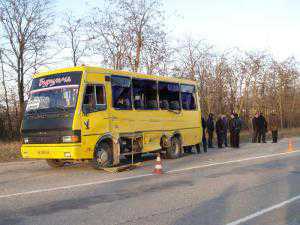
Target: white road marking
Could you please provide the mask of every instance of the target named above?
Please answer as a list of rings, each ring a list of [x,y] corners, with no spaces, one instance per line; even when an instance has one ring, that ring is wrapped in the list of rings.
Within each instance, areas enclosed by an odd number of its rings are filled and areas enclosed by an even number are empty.
[[[21,192],[12,194],[4,195],[0,195],[0,199],[3,198],[16,197],[16,196],[32,194],[38,193],[55,191],[59,190],[70,189],[78,187],[82,187],[87,186],[96,185],[114,182],[121,181],[129,180],[134,179],[151,176],[154,174],[142,174],[144,175],[140,175],[134,176],[126,177],[114,179],[104,180],[96,182],[91,182],[79,184],[63,186],[59,187],[50,188],[34,190],[33,191]]]
[[[120,178],[104,180],[93,182],[84,183],[72,185],[62,186],[58,187],[41,189],[30,191],[14,193],[12,194],[0,195],[0,199],[3,198],[7,198],[25,195],[35,194],[40,193],[56,191],[82,187],[96,185],[110,183],[114,182],[131,180],[141,178],[157,175],[155,174],[149,173],[151,174],[145,174],[139,175]],[[286,155],[300,152],[300,150],[296,150],[292,152],[288,152],[273,154],[260,156],[247,158],[236,160],[208,164],[191,167],[184,168],[167,171],[164,173],[169,174],[176,173],[186,171],[216,166],[223,165],[232,164],[241,162],[248,161],[265,158],[269,158],[273,157]]]
[[[260,216],[274,210],[282,207],[295,201],[300,200],[300,195],[299,195],[287,200],[282,202],[278,204],[272,206],[268,208],[263,209],[257,212],[240,219],[237,220],[227,224],[225,225],[238,225],[246,222],[250,220]]]
[[[246,161],[257,160],[255,159],[269,158],[279,156],[286,155],[294,153],[300,152],[300,150],[295,150],[297,151],[289,152],[279,153],[266,155],[254,157],[247,158],[236,160],[228,161],[224,162],[214,163],[202,165],[190,167],[183,168],[181,169],[177,169],[165,172],[168,173],[173,173],[185,171],[197,169],[214,166],[230,164],[242,162]]]

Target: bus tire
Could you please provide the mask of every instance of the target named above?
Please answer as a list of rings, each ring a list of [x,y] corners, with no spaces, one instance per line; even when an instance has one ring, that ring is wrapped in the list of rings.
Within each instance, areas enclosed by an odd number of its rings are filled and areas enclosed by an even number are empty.
[[[64,166],[65,164],[64,160],[54,159],[47,159],[46,161],[49,166],[53,168],[60,168]]]
[[[92,164],[95,169],[101,169],[105,167],[111,167],[113,164],[113,154],[111,146],[107,143],[105,142],[101,142],[96,148],[94,153],[94,157],[92,161]]]
[[[171,145],[170,147],[166,149],[166,154],[167,158],[171,159],[175,159],[180,157],[181,155],[181,144],[178,138],[174,137],[171,140]]]

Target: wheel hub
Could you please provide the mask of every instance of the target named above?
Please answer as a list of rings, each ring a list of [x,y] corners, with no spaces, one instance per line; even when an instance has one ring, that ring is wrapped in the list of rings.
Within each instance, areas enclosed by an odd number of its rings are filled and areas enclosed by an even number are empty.
[[[103,163],[105,163],[108,159],[108,155],[106,151],[100,151],[97,158],[97,161],[102,164]]]

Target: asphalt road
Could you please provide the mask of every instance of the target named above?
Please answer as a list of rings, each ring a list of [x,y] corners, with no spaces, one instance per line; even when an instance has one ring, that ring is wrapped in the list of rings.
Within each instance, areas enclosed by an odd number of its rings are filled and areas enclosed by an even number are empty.
[[[282,140],[277,144],[245,144],[239,149],[226,148],[221,150],[213,149],[207,154],[196,154],[188,155],[176,160],[164,160],[163,165],[165,173],[161,175],[153,175],[154,160],[147,159],[142,166],[134,170],[115,174],[102,171],[97,171],[86,165],[80,165],[72,166],[61,169],[50,169],[44,161],[31,161],[0,164],[0,225],[27,224],[64,224],[68,225],[87,224],[96,224],[163,225],[170,224],[179,225],[192,224],[217,225],[221,224],[230,225],[245,224],[300,225],[300,138],[294,138],[294,151],[287,152],[287,139]]]

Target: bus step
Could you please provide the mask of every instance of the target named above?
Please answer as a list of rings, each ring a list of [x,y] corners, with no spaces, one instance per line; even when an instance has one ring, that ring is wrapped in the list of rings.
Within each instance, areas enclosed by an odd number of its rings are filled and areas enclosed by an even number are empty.
[[[125,171],[132,170],[138,167],[143,166],[143,163],[141,162],[137,162],[139,163],[128,164],[115,167],[109,167],[103,168],[104,171],[112,173],[122,172]]]

